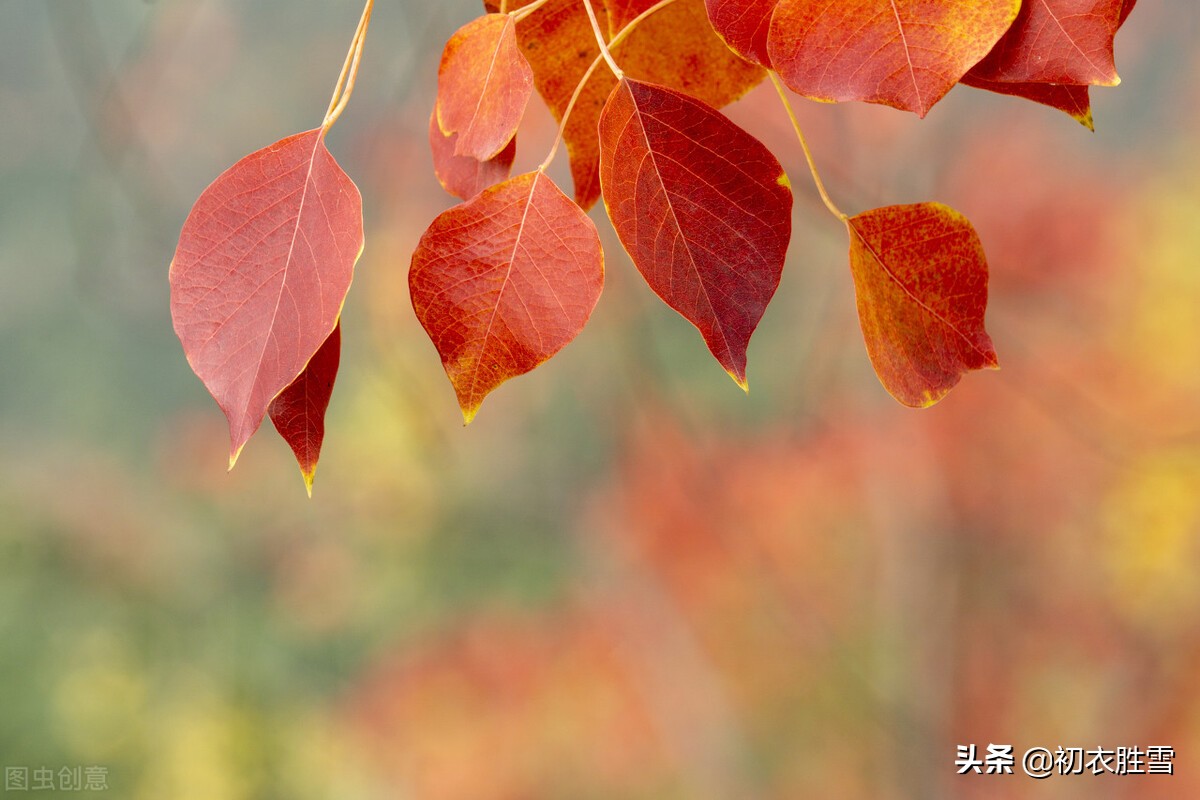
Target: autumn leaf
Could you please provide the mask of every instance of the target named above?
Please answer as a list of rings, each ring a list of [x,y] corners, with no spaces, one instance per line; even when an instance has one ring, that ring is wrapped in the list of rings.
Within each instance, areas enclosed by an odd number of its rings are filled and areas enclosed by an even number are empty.
[[[444,49],[439,69],[436,114],[440,130],[446,135],[458,134],[454,152],[459,156],[466,156],[485,161],[497,156],[514,137],[533,89],[532,69],[517,45],[514,20],[506,14],[489,14],[476,19],[459,29],[451,38]]]
[[[298,377],[276,397],[269,407],[269,414],[276,429],[292,449],[297,460],[310,497],[325,430],[324,418],[330,400],[340,361],[341,337],[339,324],[321,346]]]
[[[960,80],[964,85],[1006,95],[1021,97],[1046,106],[1065,112],[1090,130],[1094,130],[1094,125],[1088,87],[1079,85],[1044,83],[1012,83],[983,79],[970,72]]]
[[[768,49],[768,35],[772,13],[780,0],[706,0],[706,9],[711,24],[727,45],[745,59],[769,68],[771,64]]]
[[[1016,17],[1021,0],[956,0],[933,3],[896,2],[892,0],[847,0],[837,3],[814,0],[780,0],[772,18],[768,40],[770,62],[790,89],[812,99],[831,102],[862,101],[887,105],[924,116],[1002,36]]]
[[[1113,39],[1121,20],[1125,0],[1025,0],[1017,19],[988,55],[971,70],[972,77],[982,80],[1016,83],[1050,83],[1111,86],[1119,83],[1113,57]]]
[[[791,232],[791,194],[788,180],[776,158],[759,142],[707,104],[672,89],[625,78],[615,88],[600,119],[601,181],[607,209],[621,242],[654,292],[698,328],[712,353],[739,385],[746,387],[746,351],[750,338],[778,285]]]
[[[291,136],[246,157],[216,179],[200,196],[184,224],[170,271],[172,319],[190,365],[227,415],[231,439],[230,466],[261,423],[272,400],[297,377],[335,327],[363,244],[361,200],[357,189],[326,149],[321,129]]]
[[[963,215],[937,202],[878,208],[846,219],[850,240],[850,259],[860,321],[870,359],[882,384],[899,402],[911,407],[927,407],[937,402],[970,370],[999,367],[996,355],[983,323],[987,303],[988,271],[984,250],[974,229]]]
[[[1017,96],[1064,111],[1090,130],[1094,129],[1088,86],[1082,85],[1029,82],[1008,82],[985,77],[987,65],[974,68],[963,77],[961,82],[969,86],[1007,95]],[[1136,4],[1136,0],[1124,0],[1117,23],[1117,29],[1121,27]]]
[[[467,423],[472,420],[486,395],[508,379],[529,372],[568,344],[584,327],[600,295],[603,283],[603,257],[596,229],[581,209],[562,193],[541,170],[514,177],[439,215],[424,233],[413,255],[409,279],[413,309],[438,351]]]
[[[635,80],[662,85],[689,95],[717,109],[738,99],[764,79],[767,73],[758,65],[749,63],[733,52],[715,32],[708,18],[704,0],[677,0],[647,18],[631,31],[627,38],[613,49],[614,56],[624,72]],[[655,5],[655,0],[607,0],[611,35],[628,26],[635,17]]]
[[[436,123],[436,110],[430,117],[429,137],[435,174],[446,191],[464,200],[472,197],[484,189],[509,177],[516,152],[515,136],[502,151],[492,159],[481,161],[472,157],[455,155],[455,146],[458,135],[445,136]]]
[[[742,60],[725,45],[708,22],[703,0],[678,0],[644,19],[613,52],[622,69],[633,78],[665,85],[690,94],[718,108],[739,98],[764,79],[765,71]],[[581,0],[551,0],[518,25],[517,38],[533,70],[535,86],[556,119],[560,121],[575,88],[600,52]],[[596,128],[602,108],[617,81],[603,65],[587,81],[565,127],[564,138],[569,155],[576,202],[586,210],[600,198],[599,161]],[[609,38],[639,14],[653,6],[655,0],[594,0],[593,5],[602,29]],[[509,3],[510,10],[523,7],[533,0]],[[490,11],[498,7],[493,3],[484,3]]]

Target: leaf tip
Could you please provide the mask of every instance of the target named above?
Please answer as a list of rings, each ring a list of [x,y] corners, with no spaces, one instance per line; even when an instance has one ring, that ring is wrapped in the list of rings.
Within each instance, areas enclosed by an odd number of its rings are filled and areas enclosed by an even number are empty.
[[[227,471],[232,471],[246,443],[244,442],[231,449]]]
[[[935,405],[944,397],[947,392],[941,392],[925,391],[920,402],[913,407],[919,409],[928,409]]]
[[[308,498],[311,500],[316,467],[314,465],[310,468],[306,469],[302,468],[301,471],[305,486]]]
[[[740,376],[731,370],[726,370],[731,379],[747,394],[749,394],[749,388],[747,379],[744,374]]]
[[[463,418],[463,426],[466,427],[472,422],[476,415],[481,404],[477,402],[471,405],[462,405],[460,408]]]

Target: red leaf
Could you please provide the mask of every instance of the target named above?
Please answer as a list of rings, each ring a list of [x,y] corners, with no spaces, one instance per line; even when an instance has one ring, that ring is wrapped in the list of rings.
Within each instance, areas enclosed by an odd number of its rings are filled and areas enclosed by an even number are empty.
[[[1020,83],[999,81],[981,77],[986,69],[977,67],[965,75],[961,82],[969,86],[1008,95],[1017,96],[1064,111],[1090,130],[1094,130],[1088,87],[1083,85],[1026,82]],[[1136,4],[1136,0],[1124,0],[1120,13],[1117,28],[1121,27]]]
[[[435,110],[430,119],[429,138],[433,159],[435,174],[446,191],[464,200],[472,197],[484,189],[509,177],[516,152],[515,136],[502,151],[492,159],[481,161],[472,157],[455,155],[455,147],[458,135],[444,136],[437,124]]]
[[[846,0],[836,3],[814,0],[781,0],[773,15],[768,40],[770,60],[786,84],[796,92],[813,99],[836,102],[860,100],[912,111],[923,117],[1000,38],[1014,21],[1021,0],[957,0],[953,2],[898,2],[894,0]]]
[[[472,420],[486,395],[510,378],[529,372],[568,344],[584,327],[599,297],[603,283],[603,257],[597,232],[590,219],[539,170],[514,177],[439,215],[424,233],[413,255],[409,278],[412,301],[416,314],[438,350],[467,423]]]
[[[1119,82],[1113,58],[1113,39],[1122,15],[1124,0],[1026,0],[1016,21],[988,55],[970,71],[972,76],[982,80],[1018,83],[1055,83],[1085,85],[1115,85]]]
[[[341,339],[339,324],[321,346],[300,375],[276,397],[269,407],[269,414],[276,429],[293,450],[299,464],[308,494],[311,498],[313,480],[325,431],[324,420],[340,362]]]
[[[1120,13],[1118,23],[1118,29],[1123,25],[1134,8],[1136,4],[1137,0],[1124,0]]]
[[[327,151],[320,129],[292,136],[244,158],[215,180],[199,197],[184,225],[170,271],[172,318],[190,365],[217,401],[230,423],[231,467],[245,443],[261,423],[272,400],[295,379],[335,327],[363,242],[361,200],[357,188]]]
[[[942,398],[968,370],[998,367],[995,351],[983,324],[987,301],[988,270],[984,250],[972,226],[963,215],[937,202],[878,208],[849,218],[850,258],[860,320],[870,359],[884,388],[906,406],[927,407]]]
[[[489,14],[476,19],[459,29],[446,44],[439,69],[436,113],[439,127],[445,135],[459,134],[454,153],[485,161],[497,156],[514,137],[533,89],[533,75],[529,64],[518,48],[513,19],[506,14]]]
[[[791,194],[788,180],[777,160],[762,144],[705,103],[667,88],[624,78],[611,94],[600,119],[601,182],[608,212],[619,238],[653,291],[698,328],[715,357],[740,386],[745,387],[746,348],[779,282],[791,229]]]
[[[712,26],[731,49],[747,60],[769,68],[771,64],[768,49],[768,35],[772,13],[780,0],[706,0],[706,9]]]
[[[1012,96],[1018,96],[1065,112],[1090,130],[1094,130],[1088,87],[1068,84],[1028,83],[1009,83],[982,79],[969,72],[960,80],[964,85]]]

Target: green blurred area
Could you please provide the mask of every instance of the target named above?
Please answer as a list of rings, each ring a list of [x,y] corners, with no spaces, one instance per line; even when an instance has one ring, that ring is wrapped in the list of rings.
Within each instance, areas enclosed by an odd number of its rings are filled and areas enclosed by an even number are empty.
[[[649,294],[596,209],[607,256],[606,293],[588,329],[548,365],[499,389],[465,430],[436,354],[410,312],[405,273],[420,231],[451,202],[433,179],[425,137],[441,43],[478,10],[470,1],[378,4],[358,88],[329,145],[364,193],[367,243],[345,311],[343,362],[311,502],[285,444],[267,426],[227,475],[225,421],[187,365],[170,325],[166,273],[181,223],[204,185],[243,154],[318,123],[360,9],[341,3],[0,0],[0,739],[0,767],[105,766],[110,797],[216,800],[251,798],[912,797],[1183,797],[1200,795],[1200,424],[1200,272],[1200,174],[1195,9],[1142,3],[1117,41],[1123,85],[1095,92],[1096,135],[1049,109],[959,88],[923,122],[884,108],[801,105],[831,190],[853,208],[928,199],[945,200],[972,217],[992,258],[990,323],[1003,371],[969,376],[940,406],[918,413],[896,407],[875,381],[860,340],[839,224],[823,216],[784,118],[769,93],[757,90],[728,113],[778,153],[797,190],[795,233],[783,284],[750,349],[750,396],[729,382],[691,327]],[[1179,773],[1170,779],[954,780],[956,743],[1036,745],[1175,745]],[[530,107],[516,171],[535,167],[555,134],[547,111]],[[551,172],[568,187],[564,155]]]

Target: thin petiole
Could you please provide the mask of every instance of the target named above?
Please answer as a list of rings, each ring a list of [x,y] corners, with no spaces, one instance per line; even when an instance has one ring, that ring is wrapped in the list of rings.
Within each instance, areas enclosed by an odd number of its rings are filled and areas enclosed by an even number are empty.
[[[578,83],[564,111],[556,137],[548,155],[539,169],[545,170],[552,161],[563,138],[568,119],[586,85],[596,69],[604,58],[603,53],[594,60]],[[664,7],[676,2],[676,0],[659,0],[659,2],[642,12],[623,27],[612,39],[609,43],[610,47],[614,48],[624,41],[642,21]]]
[[[615,77],[619,80],[623,79],[624,74],[614,61],[606,43],[602,32],[600,28],[593,8],[590,0],[583,0],[584,6],[588,16],[599,48],[602,56],[607,63]]]
[[[550,0],[538,0],[520,8],[507,12],[512,17],[515,23],[523,20],[535,12]],[[504,13],[505,4],[502,1],[500,13]]]
[[[322,124],[322,132],[328,131],[337,120],[346,107],[354,87],[375,0],[366,0],[365,6],[345,60]]]
[[[557,133],[556,137],[546,158],[540,166],[540,170],[544,171],[552,161],[564,136],[566,124],[585,86],[594,72],[603,60],[603,56],[601,55],[595,58],[577,85],[564,111]]]
[[[768,74],[784,106],[799,141],[815,185],[824,204],[831,213],[844,222],[848,219],[847,215],[839,209],[830,197],[818,172],[814,159],[790,102],[785,89],[777,75],[773,70],[769,70]]]

